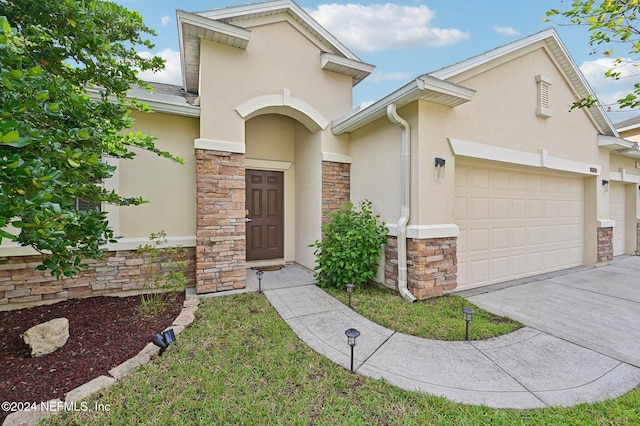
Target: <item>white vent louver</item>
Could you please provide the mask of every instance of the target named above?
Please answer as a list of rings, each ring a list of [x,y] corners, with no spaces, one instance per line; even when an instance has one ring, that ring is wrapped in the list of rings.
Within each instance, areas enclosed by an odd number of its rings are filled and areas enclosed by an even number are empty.
[[[536,115],[540,117],[547,118],[551,117],[550,91],[550,87],[552,83],[551,79],[542,75],[536,75],[535,79],[537,84],[537,104]]]

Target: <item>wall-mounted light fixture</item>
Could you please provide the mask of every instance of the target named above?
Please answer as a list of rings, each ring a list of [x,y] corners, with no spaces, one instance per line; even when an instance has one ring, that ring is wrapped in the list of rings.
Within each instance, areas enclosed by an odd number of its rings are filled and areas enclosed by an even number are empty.
[[[443,179],[444,177],[445,168],[446,160],[443,158],[437,157],[435,158],[436,178],[439,179]]]
[[[602,184],[604,188],[604,192],[609,192],[609,180],[602,180]]]

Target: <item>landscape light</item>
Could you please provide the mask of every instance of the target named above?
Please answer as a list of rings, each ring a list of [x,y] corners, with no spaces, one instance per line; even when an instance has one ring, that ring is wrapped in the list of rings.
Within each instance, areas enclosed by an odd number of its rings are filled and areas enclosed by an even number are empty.
[[[349,308],[352,308],[351,299],[353,291],[355,287],[356,286],[352,283],[347,283],[346,286],[346,290],[348,294],[348,304]]]
[[[462,310],[465,322],[466,322],[465,338],[468,342],[469,338],[469,324],[472,319],[474,312],[472,308],[467,307],[463,307]]]
[[[348,340],[348,344],[351,348],[351,365],[350,370],[352,374],[354,371],[354,348],[356,345],[356,339],[360,336],[360,332],[356,329],[352,328],[345,330],[345,336],[346,334]]]
[[[161,333],[156,334],[152,340],[153,344],[160,347],[159,356],[162,356],[163,352],[166,350],[170,343],[176,341],[175,333],[173,329],[169,329]]]
[[[261,293],[261,280],[263,276],[264,272],[262,270],[258,270],[256,273],[258,280],[259,284],[259,288],[258,292]]]

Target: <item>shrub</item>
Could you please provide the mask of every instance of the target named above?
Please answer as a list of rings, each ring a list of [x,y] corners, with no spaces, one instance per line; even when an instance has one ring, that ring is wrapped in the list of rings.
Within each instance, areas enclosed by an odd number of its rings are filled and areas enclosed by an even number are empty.
[[[386,242],[387,227],[384,222],[380,221],[380,216],[372,214],[372,203],[366,199],[359,203],[359,209],[355,209],[352,203],[345,203],[337,210],[329,214],[330,222],[322,226],[323,239],[310,245],[315,248],[316,261],[315,274],[319,286],[342,288],[348,283],[358,284],[367,282],[375,277],[381,251],[381,245]]]
[[[175,297],[175,292],[185,286],[187,280],[183,271],[186,265],[184,259],[187,252],[183,247],[175,247],[167,246],[166,231],[150,234],[150,244],[138,247],[138,253],[145,255],[149,258],[150,263],[145,265],[146,270],[144,274],[145,278],[144,288],[150,292],[141,295],[140,312],[146,316],[152,316],[164,310],[168,301]]]

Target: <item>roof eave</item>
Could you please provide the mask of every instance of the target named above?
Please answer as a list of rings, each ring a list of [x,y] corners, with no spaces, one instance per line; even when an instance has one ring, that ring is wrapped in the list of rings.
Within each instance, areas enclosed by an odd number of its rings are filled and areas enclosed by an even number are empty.
[[[447,106],[452,108],[472,100],[476,91],[453,83],[437,79],[426,74],[410,82],[404,86],[362,110],[356,110],[346,116],[332,121],[332,132],[336,135],[352,132],[386,115],[387,105],[394,104],[399,108],[417,100],[422,100]]]
[[[376,66],[329,53],[321,53],[321,68],[323,69],[352,77],[354,87],[356,85],[373,72]]]
[[[246,49],[250,38],[251,31],[243,28],[210,19],[203,16],[177,9],[176,13],[179,37],[183,85],[184,90],[193,93],[197,93],[198,89],[199,65],[200,56],[199,45],[199,41],[203,39],[241,49]],[[186,42],[186,37],[191,37],[198,40],[195,46]]]
[[[433,72],[428,75],[447,80],[469,70],[494,60],[500,57],[524,48],[538,42],[544,41],[555,57],[557,63],[571,83],[578,97],[583,98],[590,96],[595,97],[595,93],[574,61],[554,28],[550,28],[540,32],[460,62]],[[618,133],[601,106],[597,105],[584,110],[596,127],[599,133],[611,136],[619,136]]]

